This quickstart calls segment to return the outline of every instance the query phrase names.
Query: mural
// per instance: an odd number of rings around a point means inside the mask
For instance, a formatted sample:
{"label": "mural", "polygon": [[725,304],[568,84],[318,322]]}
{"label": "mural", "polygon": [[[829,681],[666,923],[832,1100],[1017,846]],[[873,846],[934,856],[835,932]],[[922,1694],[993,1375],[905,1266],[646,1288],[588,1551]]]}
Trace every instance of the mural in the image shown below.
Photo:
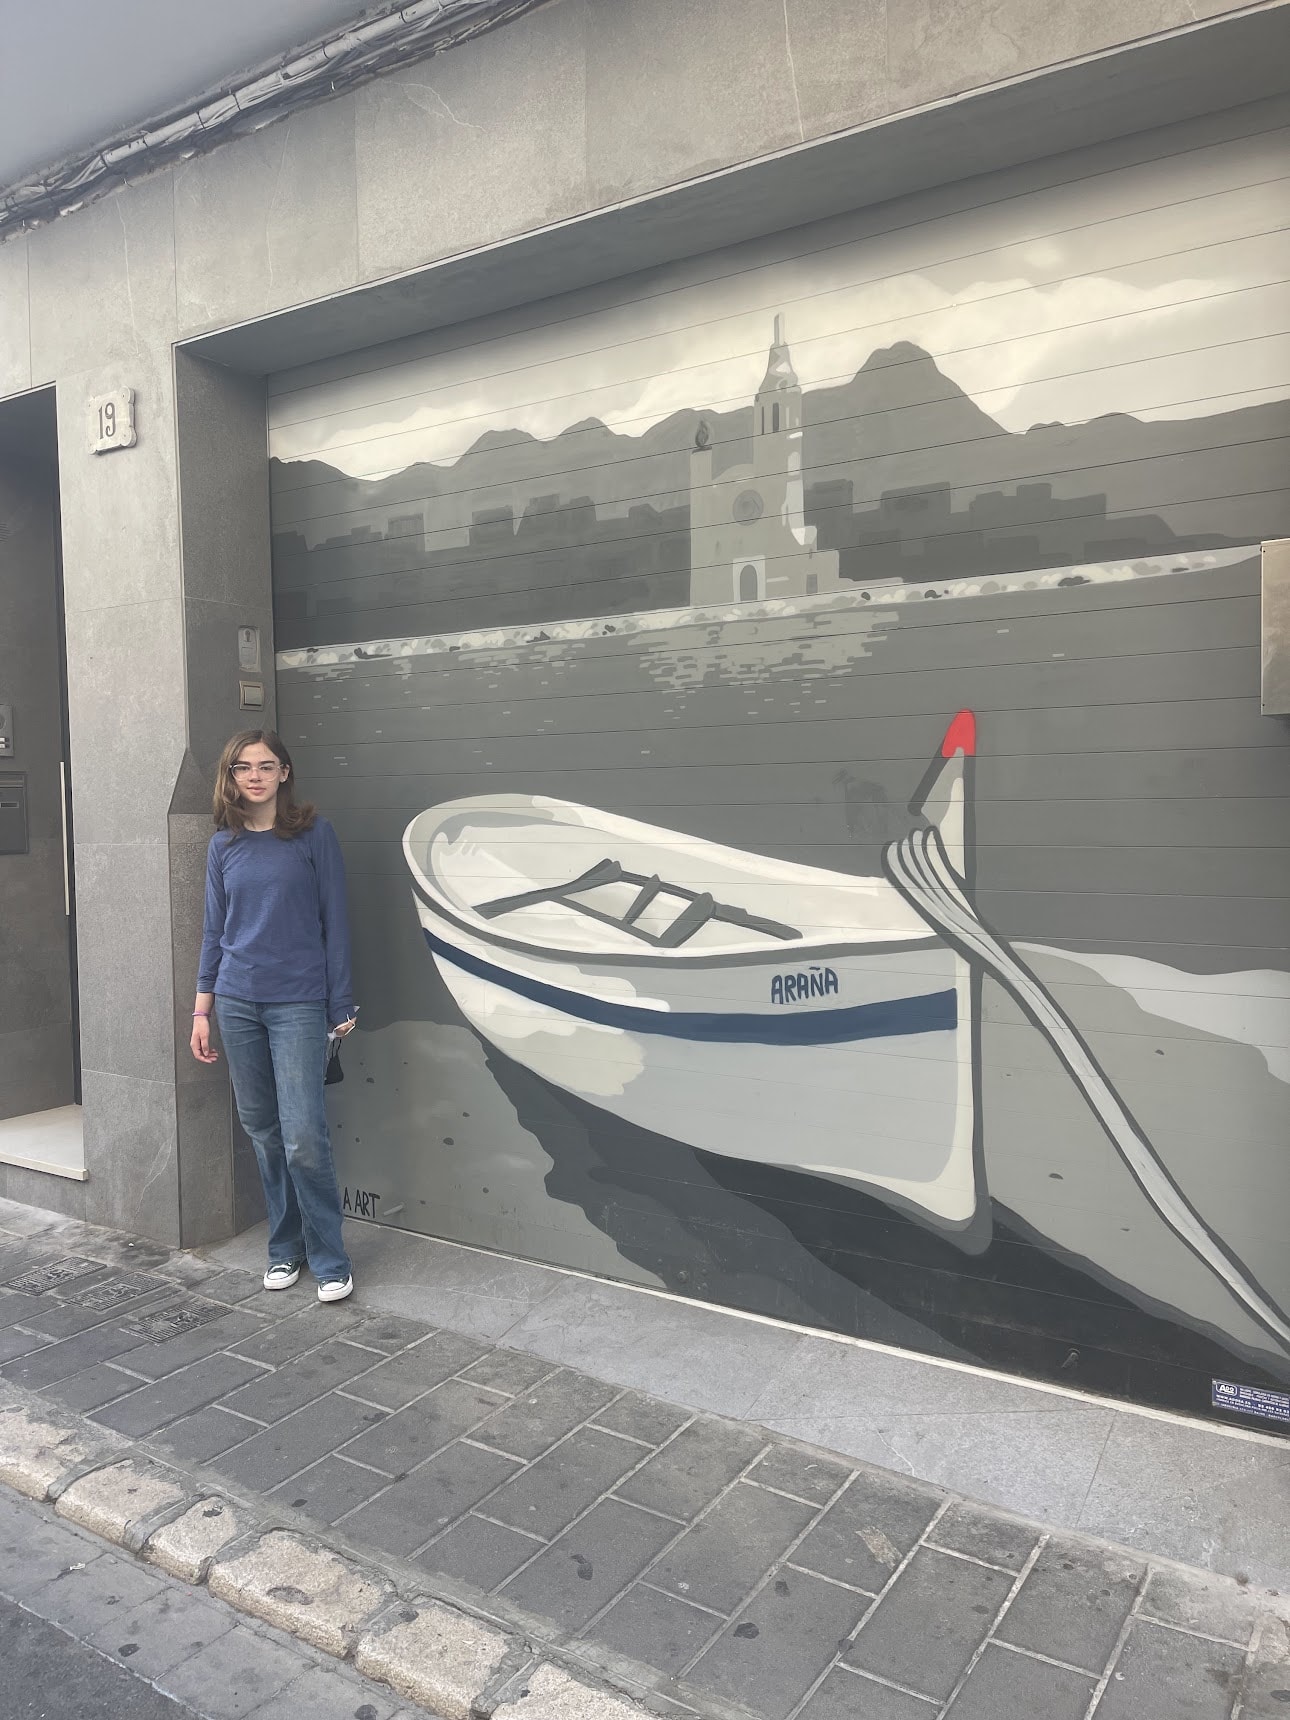
{"label": "mural", "polygon": [[1270,1387],[1290,1383],[1290,1265],[1277,1216],[1290,1208],[1290,754],[1283,725],[1258,715],[1258,540],[1289,533],[1288,237],[1280,223],[1288,140],[1277,131],[863,234],[856,217],[277,384],[271,411],[280,720],[305,780],[337,824],[349,861],[365,1027],[336,1104],[336,1140],[350,1208],[363,1216],[866,1336],[1206,1414],[1212,1375]]}

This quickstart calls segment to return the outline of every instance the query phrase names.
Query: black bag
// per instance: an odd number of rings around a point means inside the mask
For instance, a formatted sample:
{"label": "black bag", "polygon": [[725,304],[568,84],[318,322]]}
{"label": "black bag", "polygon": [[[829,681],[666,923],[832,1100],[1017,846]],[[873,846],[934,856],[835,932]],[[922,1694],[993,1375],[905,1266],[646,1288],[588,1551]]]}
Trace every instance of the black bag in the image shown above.
{"label": "black bag", "polygon": [[343,1081],[344,1075],[340,1060],[340,1050],[341,1040],[339,1036],[330,1039],[328,1055],[324,1079],[324,1086],[337,1084]]}

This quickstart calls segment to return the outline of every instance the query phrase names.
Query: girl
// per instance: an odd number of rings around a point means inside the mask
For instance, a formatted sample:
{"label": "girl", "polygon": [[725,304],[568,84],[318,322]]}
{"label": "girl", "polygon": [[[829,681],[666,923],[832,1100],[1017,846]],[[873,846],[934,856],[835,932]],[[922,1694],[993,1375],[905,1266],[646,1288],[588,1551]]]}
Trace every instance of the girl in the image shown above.
{"label": "girl", "polygon": [[263,1281],[266,1291],[294,1286],[307,1260],[322,1302],[341,1301],[353,1292],[351,1266],[342,1238],[341,1208],[324,1106],[324,1081],[328,1024],[341,1037],[354,1027],[344,867],[335,831],[311,806],[294,802],[292,761],[280,738],[272,731],[252,730],[235,734],[222,751],[214,793],[215,832],[208,849],[204,929],[190,1046],[197,1061],[213,1065],[219,1055],[210,1048],[210,1020],[213,1007],[228,1057],[240,1121],[252,1141],[264,1187],[269,1223],[269,1262]]}

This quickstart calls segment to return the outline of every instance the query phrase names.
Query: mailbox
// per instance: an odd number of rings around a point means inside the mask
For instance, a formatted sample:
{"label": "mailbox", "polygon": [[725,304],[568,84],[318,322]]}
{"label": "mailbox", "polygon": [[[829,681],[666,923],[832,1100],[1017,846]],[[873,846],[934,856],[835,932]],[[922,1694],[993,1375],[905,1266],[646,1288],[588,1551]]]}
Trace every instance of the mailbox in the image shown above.
{"label": "mailbox", "polygon": [[0,774],[0,854],[25,854],[29,852],[26,774]]}

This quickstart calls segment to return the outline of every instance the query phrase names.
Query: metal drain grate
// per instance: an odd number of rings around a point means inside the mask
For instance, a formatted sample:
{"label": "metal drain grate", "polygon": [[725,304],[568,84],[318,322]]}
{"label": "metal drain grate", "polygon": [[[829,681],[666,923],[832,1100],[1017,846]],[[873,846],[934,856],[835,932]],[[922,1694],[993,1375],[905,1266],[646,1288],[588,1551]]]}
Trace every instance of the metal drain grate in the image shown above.
{"label": "metal drain grate", "polygon": [[124,1317],[122,1324],[125,1329],[144,1338],[158,1341],[183,1334],[229,1313],[227,1307],[194,1297],[185,1297],[176,1302],[155,1310],[142,1310]]}
{"label": "metal drain grate", "polygon": [[103,1270],[101,1263],[76,1257],[59,1257],[37,1267],[29,1268],[20,1274],[6,1281],[6,1288],[30,1295],[40,1295],[60,1286]]}

